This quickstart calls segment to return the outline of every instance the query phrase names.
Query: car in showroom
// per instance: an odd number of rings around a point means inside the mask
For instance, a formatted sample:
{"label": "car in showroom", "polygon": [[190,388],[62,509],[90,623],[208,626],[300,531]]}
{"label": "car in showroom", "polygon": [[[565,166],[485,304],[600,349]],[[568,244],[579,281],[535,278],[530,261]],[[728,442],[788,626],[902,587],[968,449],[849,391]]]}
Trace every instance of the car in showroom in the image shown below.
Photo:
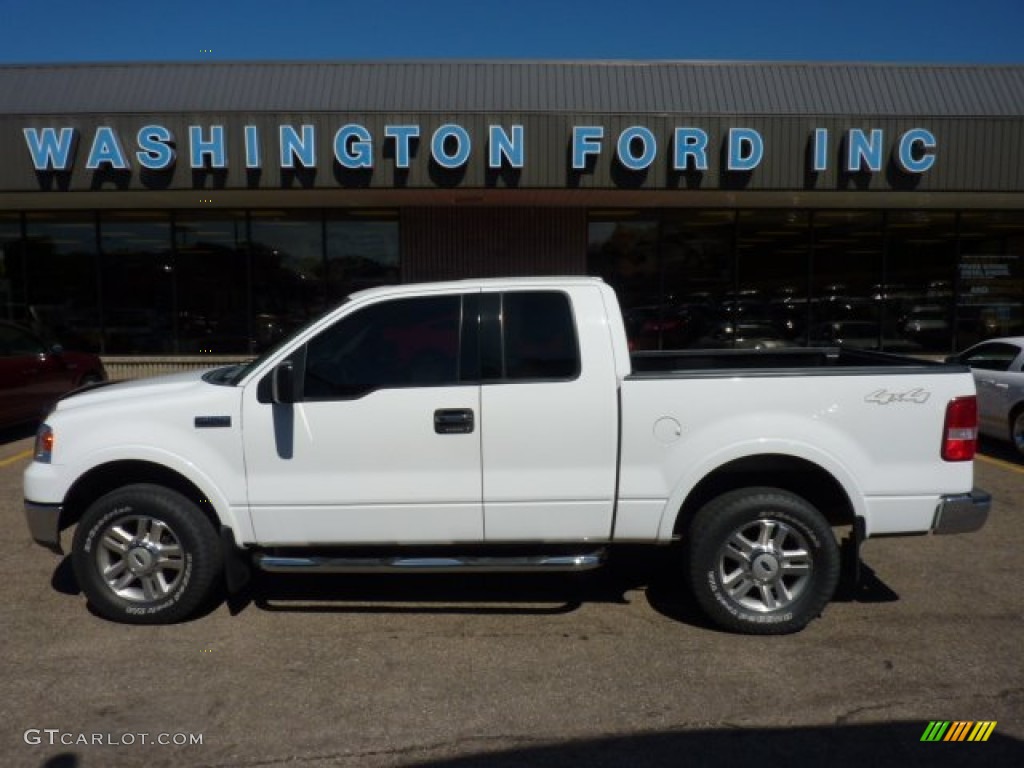
{"label": "car in showroom", "polygon": [[1024,457],[1024,336],[991,339],[977,344],[946,360],[970,366],[974,376],[977,389],[980,432],[1002,440],[1010,440],[1020,456]]}
{"label": "car in showroom", "polygon": [[64,394],[85,385],[105,381],[107,376],[100,358],[95,354],[65,350],[61,345],[45,343],[39,336],[30,330],[6,321],[0,321],[0,429],[40,421],[54,401]]}

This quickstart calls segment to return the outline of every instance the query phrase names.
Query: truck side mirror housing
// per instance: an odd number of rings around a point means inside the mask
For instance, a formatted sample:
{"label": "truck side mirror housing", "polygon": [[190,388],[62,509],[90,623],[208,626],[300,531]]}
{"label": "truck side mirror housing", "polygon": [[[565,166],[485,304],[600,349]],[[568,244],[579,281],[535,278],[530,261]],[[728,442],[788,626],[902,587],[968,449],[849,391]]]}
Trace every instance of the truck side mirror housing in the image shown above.
{"label": "truck side mirror housing", "polygon": [[272,375],[272,401],[276,404],[293,404],[297,401],[296,372],[293,361],[285,360],[274,369]]}

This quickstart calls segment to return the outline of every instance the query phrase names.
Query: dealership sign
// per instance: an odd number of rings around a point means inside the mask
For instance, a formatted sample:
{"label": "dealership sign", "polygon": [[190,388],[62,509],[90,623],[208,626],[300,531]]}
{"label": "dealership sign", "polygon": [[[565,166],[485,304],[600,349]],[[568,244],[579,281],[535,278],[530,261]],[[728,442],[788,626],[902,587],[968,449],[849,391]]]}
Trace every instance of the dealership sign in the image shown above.
{"label": "dealership sign", "polygon": [[[317,168],[319,142],[325,141],[313,125],[281,124],[272,132],[250,124],[230,138],[224,125],[188,125],[185,150],[179,150],[180,140],[165,125],[147,124],[128,136],[108,125],[97,126],[88,137],[71,126],[24,127],[23,134],[31,163],[37,172],[70,172],[83,152],[86,170],[130,171],[134,167],[156,172],[167,171],[186,158],[190,169],[228,170],[228,141],[239,141],[246,170],[262,169],[269,164],[284,169]],[[627,171],[642,173],[660,159],[676,172],[708,171],[711,160],[721,156],[725,172],[753,173],[771,151],[762,133],[750,127],[730,127],[723,136],[713,137],[700,127],[676,126],[661,143],[653,130],[638,124],[615,133],[600,125],[574,125],[569,129],[567,167],[574,173],[587,172],[604,156],[609,156]],[[379,136],[360,123],[347,123],[327,137],[335,162],[345,170],[372,170],[379,158],[374,151],[378,144],[388,144],[394,167],[408,170],[421,154],[441,169],[457,170],[466,167],[475,153],[481,152],[489,170],[522,169],[528,164],[525,128],[521,125],[488,125],[485,136],[476,136],[460,124],[448,123],[426,132],[417,124],[385,125]],[[847,173],[879,173],[890,158],[906,174],[922,174],[934,167],[938,141],[929,130],[915,127],[893,136],[882,129],[851,129],[839,132],[817,127],[808,134],[807,171],[824,172],[835,168]],[[427,152],[419,153],[420,141],[425,143]]]}

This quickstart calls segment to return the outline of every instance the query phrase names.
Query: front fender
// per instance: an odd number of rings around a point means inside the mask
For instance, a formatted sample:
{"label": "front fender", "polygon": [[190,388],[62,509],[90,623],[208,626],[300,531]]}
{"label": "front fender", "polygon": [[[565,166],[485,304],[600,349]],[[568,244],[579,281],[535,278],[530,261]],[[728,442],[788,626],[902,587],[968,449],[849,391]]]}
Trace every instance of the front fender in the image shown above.
{"label": "front fender", "polygon": [[[239,545],[254,538],[244,491],[244,477],[233,495],[219,484],[195,462],[175,453],[149,445],[129,444],[91,452],[68,464],[56,465],[33,462],[25,472],[24,478],[25,498],[35,502],[64,504],[82,480],[98,470],[123,462],[144,463],[178,475],[197,488],[209,503],[221,525],[231,529]],[[132,482],[129,475],[124,481]]]}

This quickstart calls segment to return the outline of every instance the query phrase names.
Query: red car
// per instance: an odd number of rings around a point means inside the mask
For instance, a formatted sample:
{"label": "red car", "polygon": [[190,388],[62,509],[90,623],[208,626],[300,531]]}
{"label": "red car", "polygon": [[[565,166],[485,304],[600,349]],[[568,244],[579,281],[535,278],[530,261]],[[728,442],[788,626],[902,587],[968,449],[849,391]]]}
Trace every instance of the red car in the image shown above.
{"label": "red car", "polygon": [[106,372],[99,357],[89,353],[65,351],[58,345],[47,345],[29,330],[0,320],[0,428],[41,420],[51,404],[63,394],[84,385],[106,380]]}

